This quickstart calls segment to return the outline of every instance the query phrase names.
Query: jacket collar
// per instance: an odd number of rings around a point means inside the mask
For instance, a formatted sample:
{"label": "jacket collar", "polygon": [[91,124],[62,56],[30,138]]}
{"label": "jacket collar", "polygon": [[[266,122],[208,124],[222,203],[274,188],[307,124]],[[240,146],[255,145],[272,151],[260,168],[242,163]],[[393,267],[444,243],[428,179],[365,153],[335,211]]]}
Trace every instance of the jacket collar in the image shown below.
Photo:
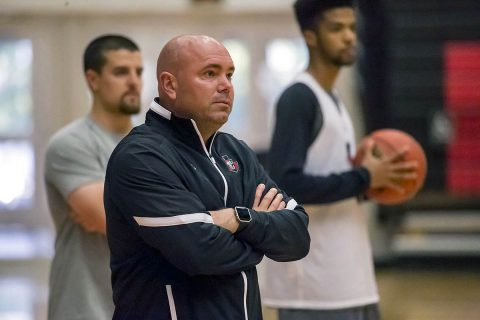
{"label": "jacket collar", "polygon": [[172,113],[168,110],[161,106],[159,102],[158,97],[156,97],[151,103],[149,107],[150,110],[154,110],[153,111],[166,119],[170,120],[172,115]]}
{"label": "jacket collar", "polygon": [[211,146],[213,145],[213,141],[217,133],[214,134],[210,140],[209,144],[210,148],[206,146],[194,120],[177,117],[171,112],[161,105],[157,96],[151,103],[146,116],[146,124],[156,125],[154,124],[158,121],[163,122],[168,121],[174,131],[176,136],[186,144],[207,155],[210,156],[211,152]]}

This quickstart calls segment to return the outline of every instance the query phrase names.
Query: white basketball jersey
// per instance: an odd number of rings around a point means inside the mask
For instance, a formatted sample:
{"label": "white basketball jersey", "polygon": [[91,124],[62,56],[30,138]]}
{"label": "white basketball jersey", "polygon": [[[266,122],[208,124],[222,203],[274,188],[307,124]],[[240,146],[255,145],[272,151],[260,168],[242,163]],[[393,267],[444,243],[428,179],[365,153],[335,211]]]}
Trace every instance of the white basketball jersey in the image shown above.
{"label": "white basketball jersey", "polygon": [[[367,227],[367,217],[356,197],[326,205],[304,206],[310,218],[309,229],[311,240],[310,252],[303,260],[292,262],[280,263],[269,260],[265,262],[266,285],[262,299],[266,305],[279,308],[334,309],[355,307],[378,302],[378,297],[373,267],[373,261]],[[338,105],[333,99],[316,81],[309,73],[303,73],[295,79],[294,83],[303,82],[314,92],[318,100],[323,118],[323,126],[308,151],[304,173],[323,176],[350,170],[352,166],[350,160],[355,152],[354,129],[349,114],[340,99],[336,98]]]}

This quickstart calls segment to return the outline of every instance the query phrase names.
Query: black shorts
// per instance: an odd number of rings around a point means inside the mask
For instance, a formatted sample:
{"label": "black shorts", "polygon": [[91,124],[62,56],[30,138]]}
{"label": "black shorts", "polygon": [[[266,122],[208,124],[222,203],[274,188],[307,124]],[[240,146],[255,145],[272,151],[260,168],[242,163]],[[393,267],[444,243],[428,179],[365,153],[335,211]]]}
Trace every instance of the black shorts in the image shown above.
{"label": "black shorts", "polygon": [[378,304],[372,304],[370,305],[343,309],[325,310],[297,309],[278,309],[278,320],[379,320],[381,319],[378,307]]}

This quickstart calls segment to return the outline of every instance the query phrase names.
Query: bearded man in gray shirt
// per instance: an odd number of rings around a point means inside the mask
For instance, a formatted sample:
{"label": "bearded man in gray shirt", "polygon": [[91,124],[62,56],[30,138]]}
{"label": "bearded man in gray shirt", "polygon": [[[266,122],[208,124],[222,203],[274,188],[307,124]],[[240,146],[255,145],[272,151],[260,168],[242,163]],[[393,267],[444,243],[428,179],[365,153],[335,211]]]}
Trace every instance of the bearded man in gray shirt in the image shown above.
{"label": "bearded man in gray shirt", "polygon": [[87,47],[84,53],[84,74],[93,99],[90,112],[61,129],[52,137],[47,150],[45,162],[45,180],[49,206],[56,230],[55,255],[51,265],[48,312],[48,320],[104,320],[113,318],[113,307],[109,260],[110,256],[106,238],[106,226],[103,199],[104,180],[107,163],[111,153],[117,144],[132,128],[131,115],[136,114],[140,111],[140,94],[142,87],[141,75],[143,70],[142,58],[138,46],[130,39],[117,35],[104,35],[93,40]]}

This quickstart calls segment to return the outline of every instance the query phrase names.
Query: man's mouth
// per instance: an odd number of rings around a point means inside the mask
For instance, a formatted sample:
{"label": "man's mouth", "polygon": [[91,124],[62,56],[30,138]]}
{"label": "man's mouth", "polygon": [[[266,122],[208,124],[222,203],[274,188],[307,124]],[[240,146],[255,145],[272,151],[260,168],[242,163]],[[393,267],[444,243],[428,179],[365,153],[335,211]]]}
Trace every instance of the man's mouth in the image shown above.
{"label": "man's mouth", "polygon": [[123,95],[126,97],[139,97],[139,93],[137,92],[127,92],[127,93]]}
{"label": "man's mouth", "polygon": [[224,104],[230,106],[231,106],[231,101],[229,100],[218,100],[213,102],[219,104]]}
{"label": "man's mouth", "polygon": [[356,48],[354,47],[348,47],[344,49],[344,52],[348,54],[353,55],[356,53]]}

